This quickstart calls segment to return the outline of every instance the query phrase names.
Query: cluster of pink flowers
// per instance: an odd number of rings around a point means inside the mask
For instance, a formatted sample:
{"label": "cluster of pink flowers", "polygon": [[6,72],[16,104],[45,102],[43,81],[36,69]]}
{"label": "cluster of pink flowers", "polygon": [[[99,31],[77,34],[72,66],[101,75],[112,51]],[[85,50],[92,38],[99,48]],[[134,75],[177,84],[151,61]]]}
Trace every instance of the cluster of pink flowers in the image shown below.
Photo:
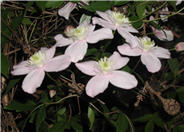
{"label": "cluster of pink flowers", "polygon": [[[45,75],[45,72],[56,72],[64,70],[73,62],[78,69],[86,75],[93,76],[89,81],[86,86],[86,92],[88,96],[93,97],[103,92],[108,86],[109,82],[115,86],[124,89],[131,89],[137,86],[138,82],[134,75],[124,71],[118,70],[125,66],[129,61],[129,57],[123,57],[119,54],[130,56],[141,56],[141,61],[146,67],[149,72],[153,73],[158,72],[161,68],[161,63],[159,58],[170,59],[170,53],[167,49],[160,47],[156,46],[154,41],[150,38],[146,36],[138,38],[131,33],[139,33],[131,24],[128,18],[123,13],[107,10],[106,12],[102,12],[98,11],[96,13],[101,17],[92,17],[92,24],[90,24],[90,21],[84,21],[76,27],[68,26],[64,32],[64,35],[60,34],[55,36],[56,44],[49,49],[43,48],[30,57],[27,61],[24,61],[19,64],[14,66],[12,73],[14,75],[21,75],[28,74],[23,81],[22,86],[24,91],[31,94],[35,92],[36,88],[40,87]],[[102,40],[107,39],[113,39],[114,36],[113,33],[115,30],[125,39],[126,43],[119,46],[117,48],[120,54],[116,51],[108,58],[107,57],[101,58],[98,62],[91,60],[92,61],[78,62],[83,60],[88,48],[88,44],[94,44]],[[158,30],[152,27],[152,29],[156,36],[161,40],[173,40],[173,36],[171,32],[166,30]],[[68,2],[69,3],[58,11],[59,15],[60,15],[68,19],[71,11],[76,7],[76,3]],[[64,54],[54,57],[55,52],[57,47],[63,47],[68,46],[66,49]],[[95,23],[103,27],[95,31]],[[181,47],[182,43],[177,47]]]}

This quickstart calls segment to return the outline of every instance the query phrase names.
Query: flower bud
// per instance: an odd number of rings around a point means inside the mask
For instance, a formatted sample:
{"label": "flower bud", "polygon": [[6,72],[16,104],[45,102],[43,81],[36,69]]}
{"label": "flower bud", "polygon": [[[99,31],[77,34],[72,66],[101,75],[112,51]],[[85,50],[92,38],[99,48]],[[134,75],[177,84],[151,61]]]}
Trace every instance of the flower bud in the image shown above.
{"label": "flower bud", "polygon": [[64,32],[66,36],[71,37],[74,35],[74,29],[75,29],[72,25],[68,25],[70,26],[67,26]]}
{"label": "flower bud", "polygon": [[56,94],[56,90],[50,90],[49,92],[50,98],[54,97]]}
{"label": "flower bud", "polygon": [[184,42],[179,42],[175,47],[175,48],[177,52],[184,51]]}

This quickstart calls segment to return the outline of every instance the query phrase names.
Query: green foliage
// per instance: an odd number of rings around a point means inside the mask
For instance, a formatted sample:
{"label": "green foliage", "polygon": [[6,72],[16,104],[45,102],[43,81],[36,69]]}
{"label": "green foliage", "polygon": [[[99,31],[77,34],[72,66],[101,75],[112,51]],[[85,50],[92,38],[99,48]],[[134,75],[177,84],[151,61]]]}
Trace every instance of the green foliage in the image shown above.
{"label": "green foliage", "polygon": [[8,60],[9,59],[5,56],[3,56],[5,55],[1,53],[1,72],[4,76],[8,78],[9,74],[9,70],[10,68]]}
{"label": "green foliage", "polygon": [[172,72],[174,75],[175,78],[178,74],[179,70],[179,64],[177,59],[175,58],[173,59],[169,59],[168,61],[169,67]]}
{"label": "green foliage", "polygon": [[29,100],[25,103],[24,104],[17,101],[13,100],[9,105],[4,107],[4,109],[9,110],[15,110],[17,112],[29,111],[33,109],[34,109],[34,108],[36,105],[33,101]]}
{"label": "green foliage", "polygon": [[46,108],[44,106],[42,107],[37,111],[36,118],[36,124],[35,122],[36,128],[36,132],[39,132],[39,129],[44,120],[45,120],[46,116]]}
{"label": "green foliage", "polygon": [[89,106],[88,108],[88,118],[90,122],[90,129],[92,129],[94,122],[95,118],[95,114],[93,110],[93,108],[92,110]]}
{"label": "green foliage", "polygon": [[116,132],[126,132],[126,131],[128,128],[128,122],[126,117],[124,113],[121,112],[118,117],[118,120],[116,122]]}
{"label": "green foliage", "polygon": [[154,124],[152,120],[151,120],[149,121],[148,121],[145,127],[145,132],[154,132]]}
{"label": "green foliage", "polygon": [[176,92],[178,96],[180,101],[183,103],[184,103],[184,87],[179,87],[181,88],[177,88]]}

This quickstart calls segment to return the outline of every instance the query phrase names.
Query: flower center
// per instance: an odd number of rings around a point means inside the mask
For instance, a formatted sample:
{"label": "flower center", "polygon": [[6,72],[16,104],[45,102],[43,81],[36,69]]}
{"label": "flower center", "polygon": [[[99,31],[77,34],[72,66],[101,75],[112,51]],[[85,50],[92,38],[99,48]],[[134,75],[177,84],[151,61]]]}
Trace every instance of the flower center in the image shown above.
{"label": "flower center", "polygon": [[83,26],[79,26],[76,28],[71,27],[73,26],[68,26],[65,31],[65,33],[68,37],[72,37],[75,41],[75,39],[82,40],[85,36],[86,32],[88,32],[88,28]]}
{"label": "flower center", "polygon": [[144,50],[146,51],[155,46],[155,42],[154,41],[150,41],[152,40],[148,37],[142,37],[144,38],[140,38],[140,40]]}
{"label": "flower center", "polygon": [[101,58],[98,62],[100,69],[104,72],[102,73],[106,73],[111,70],[111,63],[107,57],[103,57],[105,58]]}
{"label": "flower center", "polygon": [[117,25],[124,24],[129,24],[130,22],[128,18],[123,14],[119,12],[113,12],[112,15],[112,17],[115,21]]}
{"label": "flower center", "polygon": [[44,61],[45,57],[45,54],[41,53],[41,51],[40,51],[38,52],[37,52],[33,55],[30,57],[28,63],[29,61],[29,65],[33,65],[39,67],[43,66]]}

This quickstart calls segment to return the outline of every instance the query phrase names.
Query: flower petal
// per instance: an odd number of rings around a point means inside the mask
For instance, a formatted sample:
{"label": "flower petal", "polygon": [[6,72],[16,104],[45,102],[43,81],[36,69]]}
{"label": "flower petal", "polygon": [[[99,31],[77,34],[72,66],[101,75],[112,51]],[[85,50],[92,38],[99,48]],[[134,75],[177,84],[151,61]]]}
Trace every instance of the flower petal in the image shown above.
{"label": "flower petal", "polygon": [[45,52],[46,60],[51,60],[49,59],[53,58],[54,54],[55,56],[56,46],[54,46],[48,49],[46,48],[41,48],[41,50],[44,54]]}
{"label": "flower petal", "polygon": [[169,30],[164,30],[166,29],[162,30],[157,30],[156,28],[152,27],[152,29],[156,37],[161,40],[164,41],[164,40],[171,41],[175,38],[174,37],[173,33]]}
{"label": "flower petal", "polygon": [[51,72],[56,72],[61,71],[67,68],[71,63],[70,56],[66,55],[60,55],[56,57],[55,57],[48,62],[46,64],[44,69],[46,70],[44,71]]}
{"label": "flower petal", "polygon": [[129,59],[128,57],[121,57],[119,53],[115,51],[109,58],[109,59],[112,64],[112,68],[113,70],[122,68],[124,66],[128,63]]}
{"label": "flower petal", "polygon": [[85,61],[87,62],[77,63],[75,65],[79,70],[85,74],[92,76],[96,75],[99,71],[97,67],[98,67],[98,63],[95,61]]}
{"label": "flower petal", "polygon": [[17,65],[13,66],[13,71],[11,71],[11,74],[14,75],[23,75],[28,73],[33,69],[30,67],[28,67],[28,61],[24,61],[22,62]]}
{"label": "flower petal", "polygon": [[76,6],[76,4],[71,2],[68,2],[64,7],[58,10],[58,14],[61,16],[62,16],[66,19],[68,19],[70,14],[72,11]]}
{"label": "flower petal", "polygon": [[78,61],[83,59],[87,51],[88,46],[86,42],[84,41],[79,41],[76,43],[72,44],[68,47],[67,48],[65,51],[65,54],[70,56],[71,57],[71,61],[75,63],[78,62]]}
{"label": "flower petal", "polygon": [[114,23],[101,19],[102,18],[93,17],[92,20],[93,24],[97,24],[103,26],[101,27],[108,28],[114,30],[116,30],[116,25],[115,27]]}
{"label": "flower petal", "polygon": [[169,50],[166,49],[161,47],[154,47],[148,51],[157,57],[160,58],[170,59],[168,58],[170,58],[170,54]]}
{"label": "flower petal", "polygon": [[113,37],[112,30],[107,28],[102,28],[100,29],[90,33],[89,34],[87,38],[87,42],[92,43],[96,43],[101,40],[108,39],[112,39]]}
{"label": "flower petal", "polygon": [[33,71],[28,74],[23,81],[22,86],[23,90],[28,93],[32,94],[37,90],[35,89],[41,86],[39,85],[41,85],[45,75],[45,72],[43,70],[37,69]]}
{"label": "flower petal", "polygon": [[63,37],[63,35],[59,34],[55,36],[56,44],[55,45],[59,47],[61,47],[69,45],[74,42],[73,41],[72,39]]}
{"label": "flower petal", "polygon": [[112,21],[109,19],[109,12],[108,14],[109,11],[112,12],[109,10],[105,12],[97,11],[96,12],[99,16],[108,21]]}
{"label": "flower petal", "polygon": [[137,33],[138,33],[138,30],[136,29],[132,26],[124,26],[126,27],[121,27],[128,32]]}
{"label": "flower petal", "polygon": [[122,45],[117,47],[119,52],[123,55],[132,56],[138,56],[142,54],[143,52],[143,50],[137,47],[133,48],[129,46],[131,45],[125,44]]}
{"label": "flower petal", "polygon": [[130,89],[136,87],[138,83],[137,79],[132,75],[130,73],[122,71],[112,71],[111,75],[109,77],[110,82],[114,85],[120,88],[126,89]]}
{"label": "flower petal", "polygon": [[99,94],[104,92],[107,87],[108,87],[109,81],[106,77],[101,75],[97,75],[97,76],[92,77],[89,81],[86,86],[86,92],[88,96],[93,97],[94,97]]}
{"label": "flower petal", "polygon": [[130,47],[137,47],[139,44],[139,39],[135,36],[133,36],[133,35],[122,28],[117,28],[117,29],[119,33],[125,40],[127,42],[132,46]]}
{"label": "flower petal", "polygon": [[161,67],[161,63],[159,59],[155,56],[149,53],[145,53],[141,55],[141,60],[144,65],[145,65],[149,72],[154,73],[159,71]]}

